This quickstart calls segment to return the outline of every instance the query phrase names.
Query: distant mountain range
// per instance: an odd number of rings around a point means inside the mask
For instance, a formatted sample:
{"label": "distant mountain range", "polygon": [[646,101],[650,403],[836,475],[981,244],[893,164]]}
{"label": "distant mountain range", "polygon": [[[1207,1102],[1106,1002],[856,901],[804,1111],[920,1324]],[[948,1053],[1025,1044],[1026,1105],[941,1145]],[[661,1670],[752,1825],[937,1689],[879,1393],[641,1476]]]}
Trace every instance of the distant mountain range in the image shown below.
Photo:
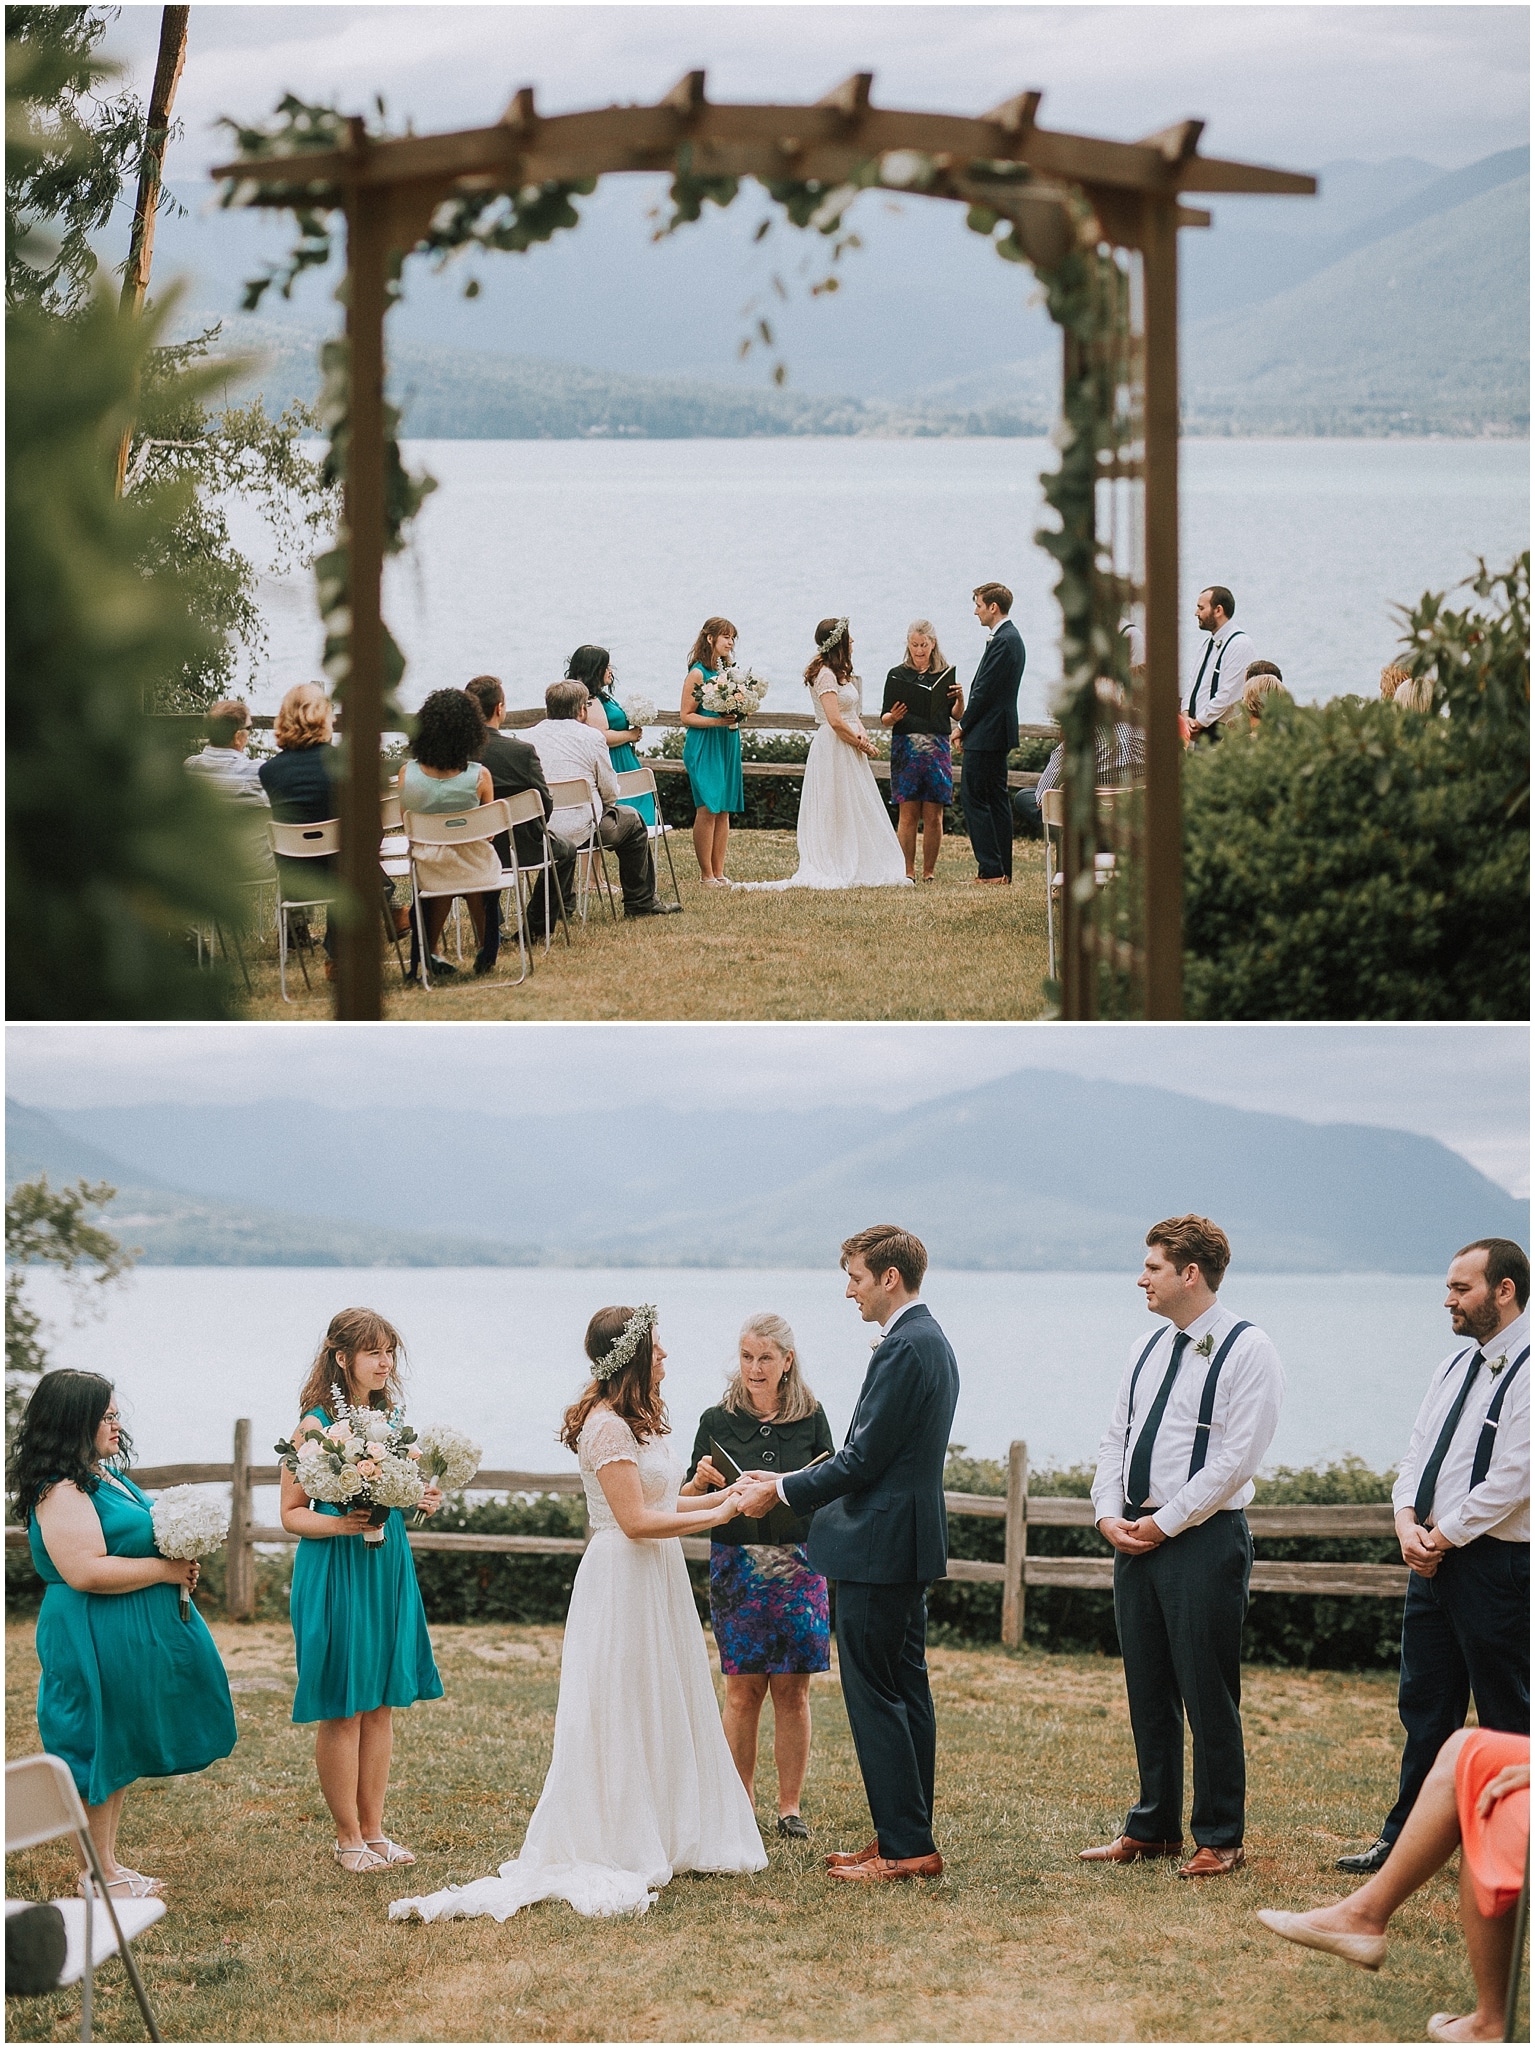
{"label": "distant mountain range", "polygon": [[[811,237],[754,248],[752,198],[652,247],[656,181],[611,181],[582,206],[582,227],[524,255],[478,265],[482,293],[470,302],[417,258],[391,322],[392,379],[411,435],[424,438],[816,434],[1036,433],[1054,417],[1059,344],[1027,275],[992,258],[950,206],[867,195],[856,216],[864,246],[844,259],[835,301],[810,300],[796,271],[825,260]],[[1415,159],[1324,165],[1319,199],[1216,198],[1214,228],[1182,235],[1185,424],[1191,433],[1528,433],[1528,150],[1520,148],[1449,173]],[[272,403],[315,394],[314,351],[326,319],[322,282],[306,278],[290,306],[269,296],[259,323],[232,314],[242,281],[283,244],[281,223],[207,212],[207,187],[186,187],[187,216],[161,223],[158,268],[191,273],[187,324],[222,317],[229,343],[261,345],[271,359],[256,381]],[[763,350],[737,363],[737,344],[769,307],[792,378],[788,392],[766,387]],[[775,263],[792,283],[785,305],[769,289]]]}
{"label": "distant mountain range", "polygon": [[1526,1240],[1529,1210],[1436,1140],[1376,1128],[1308,1122],[1210,1104],[1169,1090],[1025,1070],[978,1089],[880,1114],[792,1104],[760,1115],[642,1108],[620,1120],[601,1107],[548,1113],[477,1105],[471,1122],[427,1109],[334,1110],[306,1103],[264,1102],[227,1109],[156,1104],[74,1112],[8,1107],[7,1177],[105,1178],[121,1189],[109,1220],[158,1264],[800,1266],[825,1262],[848,1231],[887,1214],[911,1221],[939,1266],[991,1270],[1104,1270],[1139,1264],[1145,1228],[1158,1216],[1194,1209],[1220,1219],[1247,1271],[1437,1271],[1460,1242],[1495,1233]]}

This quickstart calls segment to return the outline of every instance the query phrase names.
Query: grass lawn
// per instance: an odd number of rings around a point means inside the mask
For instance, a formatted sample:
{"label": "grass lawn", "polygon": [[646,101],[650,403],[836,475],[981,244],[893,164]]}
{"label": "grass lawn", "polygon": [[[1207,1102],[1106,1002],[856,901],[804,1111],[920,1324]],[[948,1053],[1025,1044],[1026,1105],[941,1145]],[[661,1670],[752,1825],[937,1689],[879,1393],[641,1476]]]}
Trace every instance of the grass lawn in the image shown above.
{"label": "grass lawn", "polygon": [[[235,1687],[241,1739],[233,1756],[198,1777],[141,1784],[128,1796],[123,1858],[166,1879],[171,1912],[135,1946],[168,2040],[1414,2040],[1435,2009],[1470,2009],[1452,1866],[1401,1912],[1379,1977],[1276,1940],[1253,1919],[1259,1905],[1311,1906],[1339,1893],[1333,1857],[1372,1834],[1394,1788],[1398,1748],[1392,1676],[1249,1670],[1246,1709],[1250,1765],[1248,1871],[1201,1886],[1176,1881],[1171,1864],[1084,1867],[1075,1851],[1116,1832],[1135,1781],[1119,1664],[1099,1658],[938,1649],[931,1658],[940,1729],[938,1837],[950,1869],[938,1885],[843,1889],[823,1876],[821,1851],[866,1840],[867,1816],[835,1676],[814,1680],[815,1745],[804,1810],[815,1836],[808,1849],[771,1839],[769,1870],[743,1879],[679,1877],[644,1918],[590,1923],[556,1901],[495,1922],[389,1925],[385,1900],[490,1873],[518,1844],[547,1767],[558,1681],[558,1628],[434,1628],[448,1697],[399,1716],[389,1829],[420,1853],[415,1872],[361,1880],[338,1871],[311,1763],[312,1733],[290,1725],[291,1639],[285,1626],[220,1626],[215,1630]],[[8,1753],[36,1749],[31,1627],[8,1628]],[[12,2040],[67,2040],[78,2027],[78,1995],[9,2003]],[[52,1846],[11,1860],[8,1894],[44,1896],[73,1884],[69,1855]],[[142,2039],[138,2013],[115,1963],[99,1985],[99,2037]],[[758,1773],[759,1812],[774,1814],[770,1765]]]}
{"label": "grass lawn", "polygon": [[[1041,1015],[1047,966],[1041,842],[1017,841],[1014,883],[1008,890],[969,886],[975,868],[964,840],[946,842],[935,883],[907,890],[799,891],[757,896],[702,889],[688,836],[678,833],[672,845],[685,915],[613,927],[595,901],[568,954],[559,938],[522,986],[505,985],[519,971],[515,944],[503,947],[497,975],[477,983],[467,972],[473,940],[465,918],[465,978],[430,992],[403,988],[391,953],[385,957],[385,1012],[390,1019],[810,1020],[831,1019],[1027,1019]],[[267,1020],[312,1019],[331,1015],[331,992],[312,961],[313,992],[306,994],[296,961],[290,966],[290,1005],[279,996],[275,937],[270,928],[247,951],[254,992],[247,998],[236,971],[240,1015]],[[742,830],[731,835],[729,867],[734,880],[779,879],[792,873],[798,861],[792,833]],[[662,893],[670,884],[662,858]]]}

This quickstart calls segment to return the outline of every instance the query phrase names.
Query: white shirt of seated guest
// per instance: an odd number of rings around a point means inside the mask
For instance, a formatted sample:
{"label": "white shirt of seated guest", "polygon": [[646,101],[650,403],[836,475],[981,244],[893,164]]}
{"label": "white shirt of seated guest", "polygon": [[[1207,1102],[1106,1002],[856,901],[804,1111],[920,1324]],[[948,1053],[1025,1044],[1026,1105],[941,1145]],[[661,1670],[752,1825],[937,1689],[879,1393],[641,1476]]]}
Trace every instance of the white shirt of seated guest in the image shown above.
{"label": "white shirt of seated guest", "polygon": [[1228,621],[1206,644],[1184,705],[1186,715],[1205,729],[1219,724],[1233,709],[1241,709],[1248,663],[1260,657],[1249,635],[1233,621]]}
{"label": "white shirt of seated guest", "polygon": [[[1243,1332],[1227,1355],[1217,1387],[1205,1463],[1192,1479],[1189,1473],[1204,1386],[1214,1355],[1239,1319],[1217,1303],[1187,1326],[1189,1339],[1153,1444],[1148,1497],[1154,1519],[1168,1538],[1205,1521],[1218,1511],[1245,1508],[1254,1496],[1253,1480],[1277,1428],[1285,1387],[1283,1367],[1271,1339],[1254,1325]],[[1167,1370],[1178,1330],[1168,1321],[1136,1380],[1134,1414],[1128,1412],[1130,1385],[1146,1339],[1142,1336],[1125,1368],[1111,1421],[1101,1442],[1092,1490],[1095,1521],[1127,1513],[1125,1490],[1134,1449]],[[1202,1356],[1193,1348],[1208,1334],[1213,1340],[1211,1357]]]}
{"label": "white shirt of seated guest", "polygon": [[585,841],[606,807],[618,803],[618,786],[606,740],[591,726],[579,719],[547,719],[526,731],[524,736],[536,749],[547,783],[584,778],[598,792],[590,813],[570,807],[555,808],[548,820],[548,829],[579,845]]}
{"label": "white shirt of seated guest", "polygon": [[[1407,1454],[1393,1490],[1393,1511],[1414,1507],[1420,1474],[1435,1449],[1443,1426],[1478,1348],[1484,1355],[1436,1479],[1432,1515],[1446,1542],[1457,1548],[1485,1534],[1505,1542],[1527,1543],[1530,1539],[1530,1360],[1510,1384],[1501,1409],[1487,1474],[1474,1491],[1470,1485],[1475,1455],[1489,1409],[1500,1385],[1530,1343],[1528,1309],[1480,1346],[1468,1335],[1435,1371],[1417,1417]],[[1495,1374],[1491,1368],[1500,1357],[1506,1362]]]}
{"label": "white shirt of seated guest", "polygon": [[242,800],[269,806],[269,798],[259,776],[259,764],[239,748],[209,746],[183,763],[188,772],[215,783],[224,793]]}

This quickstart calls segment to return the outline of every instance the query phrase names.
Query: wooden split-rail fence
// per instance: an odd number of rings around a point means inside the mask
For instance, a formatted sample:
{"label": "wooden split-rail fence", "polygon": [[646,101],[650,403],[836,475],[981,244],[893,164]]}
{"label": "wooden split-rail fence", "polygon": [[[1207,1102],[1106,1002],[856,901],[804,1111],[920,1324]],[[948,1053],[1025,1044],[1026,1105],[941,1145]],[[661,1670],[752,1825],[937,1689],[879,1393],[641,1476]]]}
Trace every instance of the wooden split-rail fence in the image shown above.
{"label": "wooden split-rail fence", "polygon": [[[1105,1543],[1103,1557],[1042,1557],[1028,1555],[1029,1526],[1093,1528],[1095,1519],[1090,1499],[1030,1496],[1026,1442],[1014,1441],[1009,1448],[1007,1492],[1001,1496],[946,1492],[948,1516],[1004,1521],[1004,1561],[949,1557],[948,1578],[962,1582],[1002,1584],[1001,1641],[1009,1649],[1022,1645],[1026,1588],[1049,1585],[1102,1591],[1113,1587],[1113,1559]],[[185,1484],[225,1483],[231,1485],[231,1520],[227,1551],[226,1604],[231,1619],[249,1619],[255,1602],[255,1546],[295,1544],[299,1539],[281,1527],[254,1524],[252,1492],[279,1484],[279,1467],[250,1463],[250,1421],[235,1423],[232,1462],[135,1468],[134,1481],[147,1491]],[[1319,1562],[1257,1562],[1252,1570],[1252,1591],[1402,1598],[1409,1574],[1404,1566]],[[1246,1513],[1254,1537],[1377,1538],[1395,1533],[1390,1503],[1338,1506],[1250,1506]],[[442,1531],[427,1528],[407,1531],[412,1550],[524,1555],[581,1555],[587,1538]],[[578,1472],[543,1473],[481,1469],[467,1491],[492,1494],[579,1495],[584,1491]],[[682,1538],[685,1557],[707,1560],[709,1539]],[[7,1544],[26,1543],[24,1529],[6,1528]]]}

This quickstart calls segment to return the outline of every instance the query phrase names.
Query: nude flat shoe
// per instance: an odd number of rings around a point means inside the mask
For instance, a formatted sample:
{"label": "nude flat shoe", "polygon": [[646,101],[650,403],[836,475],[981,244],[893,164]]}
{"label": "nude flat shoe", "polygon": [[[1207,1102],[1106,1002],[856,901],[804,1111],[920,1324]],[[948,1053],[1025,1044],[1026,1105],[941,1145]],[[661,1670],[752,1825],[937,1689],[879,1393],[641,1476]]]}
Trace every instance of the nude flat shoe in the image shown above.
{"label": "nude flat shoe", "polygon": [[1461,2023],[1467,2016],[1443,2012],[1433,2015],[1427,2023],[1426,2034],[1428,2039],[1438,2041],[1457,2041],[1463,2038],[1449,2032],[1449,2028]]}
{"label": "nude flat shoe", "polygon": [[1261,1909],[1256,1917],[1272,1931],[1291,1942],[1340,1957],[1363,1969],[1374,1972],[1380,1969],[1387,1952],[1387,1937],[1339,1932],[1313,1926],[1300,1914],[1273,1909]]}

